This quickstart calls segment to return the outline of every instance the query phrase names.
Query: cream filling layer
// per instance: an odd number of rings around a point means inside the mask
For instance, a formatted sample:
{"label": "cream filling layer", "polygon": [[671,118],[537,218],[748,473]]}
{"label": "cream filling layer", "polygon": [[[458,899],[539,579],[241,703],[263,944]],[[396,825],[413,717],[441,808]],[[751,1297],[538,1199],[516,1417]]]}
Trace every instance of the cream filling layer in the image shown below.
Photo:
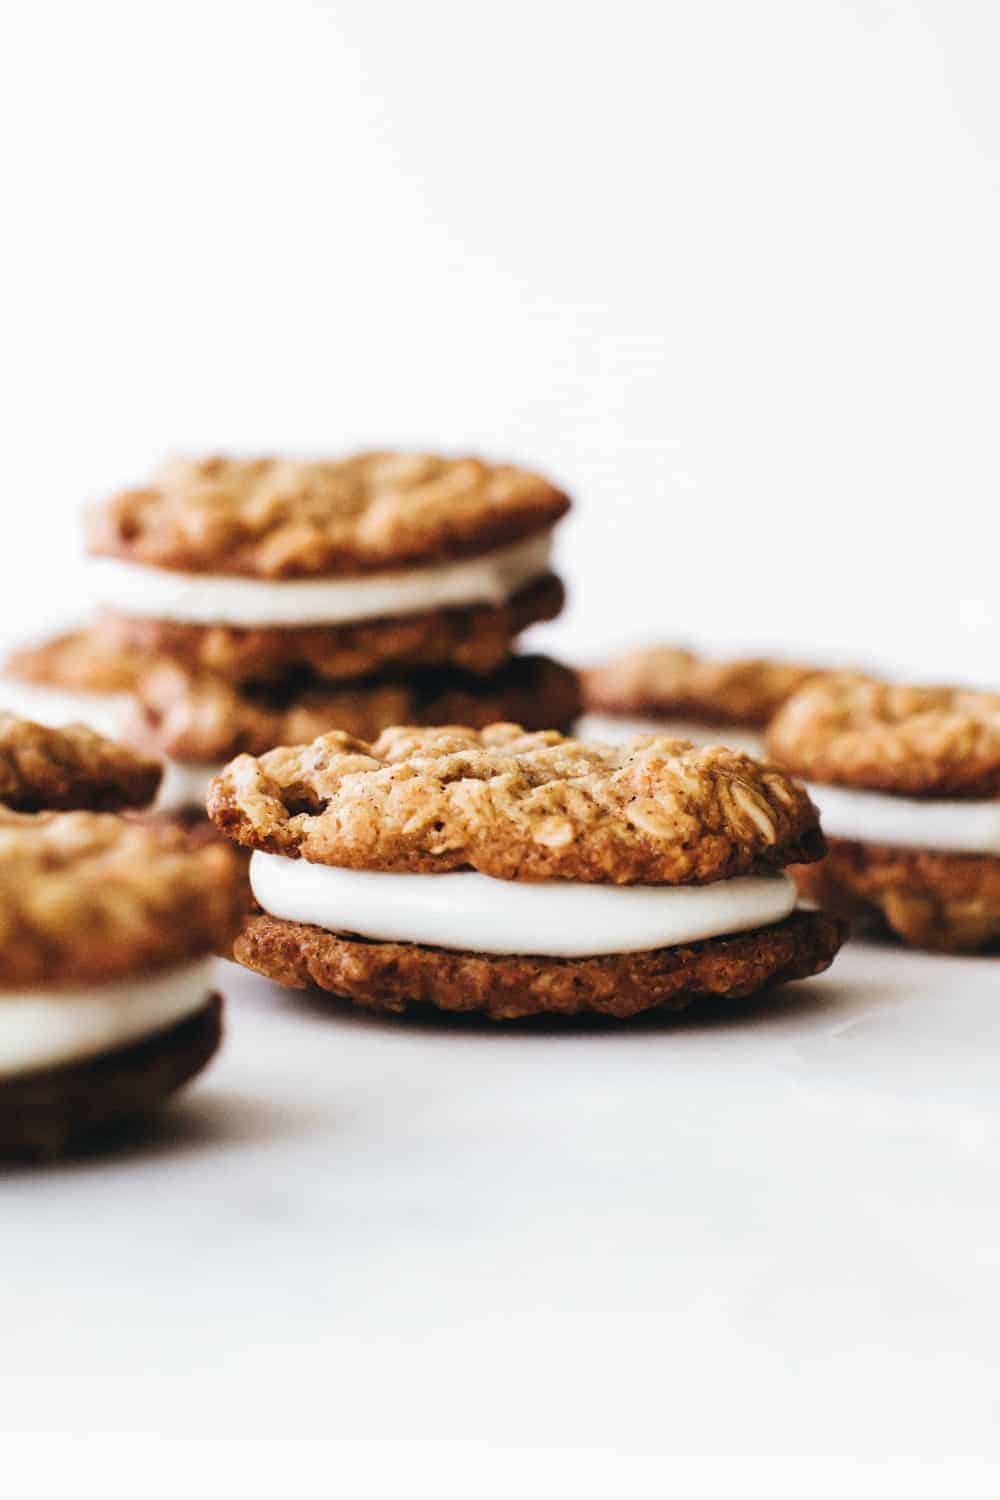
{"label": "cream filling layer", "polygon": [[570,958],[654,950],[778,923],[794,909],[796,898],[791,880],[783,874],[739,877],[703,886],[620,886],[574,882],[525,883],[495,879],[475,872],[400,874],[340,869],[255,850],[251,860],[250,878],[254,896],[263,910],[280,919],[310,924],[337,933],[500,955],[517,954]]}
{"label": "cream filling layer", "polygon": [[847,840],[954,853],[1000,855],[1000,799],[969,801],[954,799],[917,799],[866,790],[808,783],[807,790],[820,811],[822,828],[827,835]]}
{"label": "cream filling layer", "polygon": [[158,974],[133,976],[103,984],[0,993],[0,1077],[9,1077],[86,1059],[133,1043],[181,1021],[204,1006],[215,988],[213,962],[210,957]]}
{"label": "cream filling layer", "polygon": [[576,722],[576,735],[581,738],[619,744],[640,735],[668,735],[689,740],[698,745],[723,745],[760,758],[764,755],[763,737],[751,730],[679,719],[658,719],[611,715],[597,712],[586,714]]}
{"label": "cream filling layer", "polygon": [[160,812],[179,812],[196,806],[204,810],[209,786],[214,777],[223,769],[223,763],[180,762],[168,758],[164,760],[164,770],[163,777],[153,810]]}
{"label": "cream filling layer", "polygon": [[235,627],[283,627],[332,625],[479,604],[502,605],[525,585],[548,571],[553,544],[550,532],[486,554],[432,566],[339,579],[263,579],[170,571],[110,558],[99,558],[91,563],[95,601],[122,613],[199,625],[223,624]]}

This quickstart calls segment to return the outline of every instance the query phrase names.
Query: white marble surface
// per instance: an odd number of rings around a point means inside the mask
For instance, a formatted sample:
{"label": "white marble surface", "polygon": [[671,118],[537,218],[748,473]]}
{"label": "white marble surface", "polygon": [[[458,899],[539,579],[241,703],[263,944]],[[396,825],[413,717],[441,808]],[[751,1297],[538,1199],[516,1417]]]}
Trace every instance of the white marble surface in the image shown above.
{"label": "white marble surface", "polygon": [[0,1448],[6,1497],[283,1497],[686,1497],[995,1496],[1000,1486],[1000,1229],[996,1190],[1000,1137],[1000,969],[995,960],[949,960],[859,944],[846,950],[830,974],[723,1017],[613,1028],[499,1029],[443,1022],[382,1022],[317,1004],[225,967],[231,1026],[223,1057],[152,1134],[115,1156],[0,1179]]}

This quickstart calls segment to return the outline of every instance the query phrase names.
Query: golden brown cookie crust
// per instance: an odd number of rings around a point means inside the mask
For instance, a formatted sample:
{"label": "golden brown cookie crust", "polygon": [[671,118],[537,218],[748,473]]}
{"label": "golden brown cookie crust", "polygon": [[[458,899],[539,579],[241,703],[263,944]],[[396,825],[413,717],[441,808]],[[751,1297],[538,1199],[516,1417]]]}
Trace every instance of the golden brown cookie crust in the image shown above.
{"label": "golden brown cookie crust", "polygon": [[40,642],[18,648],[8,656],[4,668],[6,674],[30,683],[84,693],[110,694],[131,692],[151,664],[147,653],[134,649],[120,639],[113,638],[95,627],[64,633]]}
{"label": "golden brown cookie crust", "polygon": [[404,677],[335,685],[296,677],[280,685],[235,685],[209,675],[193,675],[169,664],[150,674],[142,689],[141,704],[128,736],[157,753],[183,761],[220,762],[242,753],[261,755],[276,745],[302,744],[336,728],[360,739],[375,740],[384,729],[399,723],[426,725],[457,722],[480,728],[499,719],[515,719],[530,728],[569,727],[579,712],[579,691],[576,673],[547,657],[512,657],[500,671],[483,678],[452,672],[417,672]]}
{"label": "golden brown cookie crust", "polygon": [[980,951],[1000,948],[1000,857],[952,854],[854,842],[830,838],[827,858],[817,865],[790,870],[802,894],[826,909],[852,920],[874,921],[912,946],[946,952]]}
{"label": "golden brown cookie crust", "polygon": [[768,752],[792,772],[813,781],[911,796],[988,798],[1000,795],[1000,694],[955,687],[923,687],[889,683],[841,673],[806,685],[786,703],[768,729]]}
{"label": "golden brown cookie crust", "polygon": [[204,670],[233,681],[279,679],[303,669],[330,680],[352,680],[389,669],[445,667],[486,674],[503,665],[515,637],[529,626],[556,618],[565,603],[564,585],[550,572],[519,590],[506,604],[451,609],[323,627],[242,628],[219,625],[197,625],[106,613],[99,631],[101,653],[116,645],[138,657],[170,657],[192,670]]}
{"label": "golden brown cookie crust", "polygon": [[194,850],[180,827],[129,820],[112,815],[83,812],[28,815],[0,811],[0,987],[46,986],[106,980],[167,967],[226,947],[246,901],[238,862],[230,849],[219,843]]}
{"label": "golden brown cookie crust", "polygon": [[76,809],[102,811],[144,807],[153,800],[163,772],[159,761],[109,740],[78,723],[55,729],[0,711],[0,803],[23,812]]}
{"label": "golden brown cookie crust", "polygon": [[354,575],[475,555],[549,529],[568,509],[570,500],[544,477],[512,465],[415,453],[368,452],[337,460],[213,457],[177,460],[165,465],[146,488],[129,490],[92,509],[86,522],[89,551],[158,567],[269,578]]}
{"label": "golden brown cookie crust", "polygon": [[287,987],[302,988],[312,985],[372,1010],[398,1013],[417,1005],[431,1005],[449,1012],[478,1013],[495,1020],[516,1020],[539,1015],[579,1016],[592,1013],[624,1020],[653,1009],[680,1010],[700,999],[745,999],[765,986],[817,975],[829,966],[844,937],[843,924],[820,913],[796,912],[778,924],[744,934],[650,952],[579,959],[485,955],[426,946],[342,937],[313,926],[282,921],[263,914],[249,917],[233,948],[237,961]]}
{"label": "golden brown cookie crust", "polygon": [[621,746],[589,744],[549,731],[530,735],[516,724],[495,724],[478,732],[465,728],[390,728],[373,744],[333,732],[307,745],[236,758],[211,784],[208,813],[228,836],[247,846],[347,868],[431,872],[470,868],[501,879],[683,884],[719,880],[759,869],[820,858],[824,848],[816,810],[803,789],[777,769],[722,747],[699,748],[665,736],[643,736]]}
{"label": "golden brown cookie crust", "polygon": [[655,645],[634,650],[582,673],[585,706],[593,711],[625,716],[680,717],[718,725],[763,726],[790,694],[819,672],[818,667],[764,658],[710,659],[673,645]]}
{"label": "golden brown cookie crust", "polygon": [[96,1136],[151,1113],[205,1067],[219,1047],[222,1036],[222,1001],[215,994],[204,1008],[175,1025],[127,1047],[106,1052],[89,1060],[0,1080],[0,1157],[10,1160],[51,1160],[90,1143]]}

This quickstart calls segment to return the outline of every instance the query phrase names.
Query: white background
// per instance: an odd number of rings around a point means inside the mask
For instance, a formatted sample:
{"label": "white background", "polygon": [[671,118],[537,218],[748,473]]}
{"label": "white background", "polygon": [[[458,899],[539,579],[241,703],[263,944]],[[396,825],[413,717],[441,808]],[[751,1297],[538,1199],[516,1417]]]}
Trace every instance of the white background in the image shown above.
{"label": "white background", "polygon": [[[79,602],[76,508],[178,449],[334,451],[367,441],[481,449],[548,468],[579,497],[562,545],[574,605],[547,637],[580,657],[647,634],[886,661],[914,673],[996,680],[1000,109],[996,80],[1000,11],[989,3],[771,3],[107,3],[7,6],[0,46],[0,129],[8,157],[2,195],[3,633],[36,633]],[[1000,1151],[995,960],[948,961],[854,945],[826,977],[724,1024],[555,1034],[383,1025],[325,1013],[227,975],[232,1038],[218,1066],[148,1145],[117,1159],[0,1180],[0,1490],[14,1497],[566,1496],[994,1496],[1000,1488],[996,1172]]]}
{"label": "white background", "polygon": [[143,476],[165,451],[212,449],[333,451],[367,441],[478,449],[534,462],[566,481],[581,502],[563,549],[574,587],[573,611],[550,639],[582,653],[652,632],[729,645],[751,642],[896,665],[916,673],[996,680],[1000,449],[996,437],[1000,303],[1000,121],[996,85],[1000,13],[991,3],[768,3],[482,3],[42,3],[8,7],[0,55],[0,126],[10,157],[3,195],[3,492],[14,530],[0,576],[19,623],[37,624],[40,596],[74,590],[75,514],[81,501]]}

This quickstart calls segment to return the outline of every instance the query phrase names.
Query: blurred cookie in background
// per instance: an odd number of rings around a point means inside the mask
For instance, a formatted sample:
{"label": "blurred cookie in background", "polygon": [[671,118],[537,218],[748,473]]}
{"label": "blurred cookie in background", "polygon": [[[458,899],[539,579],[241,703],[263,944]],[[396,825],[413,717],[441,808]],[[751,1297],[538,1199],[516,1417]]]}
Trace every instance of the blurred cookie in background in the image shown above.
{"label": "blurred cookie in background", "polygon": [[19,811],[68,810],[113,811],[146,807],[153,801],[161,781],[162,768],[158,760],[103,736],[81,723],[58,728],[43,725],[0,711],[0,804]]}
{"label": "blurred cookie in background", "polygon": [[820,865],[793,871],[802,893],[824,907],[886,929],[913,946],[952,952],[996,949],[1000,944],[1000,694],[959,687],[902,685],[853,674],[839,674],[807,683],[783,706],[769,727],[766,744],[771,757],[805,782],[820,811],[830,850]]}
{"label": "blurred cookie in background", "polygon": [[560,613],[565,595],[551,568],[552,529],[569,508],[569,498],[542,476],[512,465],[418,453],[375,452],[328,460],[214,457],[177,460],[166,465],[142,488],[126,491],[89,510],[87,545],[94,558],[95,591],[122,645],[173,657],[188,667],[235,681],[281,679],[302,669],[329,680],[353,680],[384,672],[445,667],[482,675],[500,668],[522,629]]}
{"label": "blurred cookie in background", "polygon": [[585,669],[581,674],[586,715],[578,729],[582,736],[620,740],[636,734],[671,733],[698,743],[725,743],[753,755],[763,754],[763,728],[792,691],[823,672],[814,666],[764,657],[718,658],[701,655],[679,646],[662,644],[635,648],[601,665]]}

